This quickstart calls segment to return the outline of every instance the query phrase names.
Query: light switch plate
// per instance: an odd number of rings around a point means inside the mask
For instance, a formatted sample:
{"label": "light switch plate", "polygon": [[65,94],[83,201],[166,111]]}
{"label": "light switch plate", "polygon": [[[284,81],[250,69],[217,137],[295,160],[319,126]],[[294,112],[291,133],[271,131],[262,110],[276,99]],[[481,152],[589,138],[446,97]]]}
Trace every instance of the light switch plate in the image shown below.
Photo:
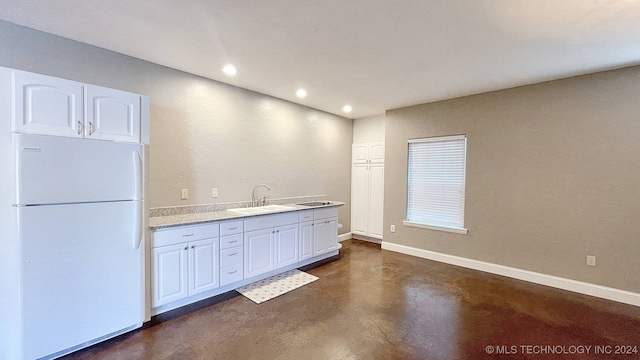
{"label": "light switch plate", "polygon": [[217,198],[218,196],[218,188],[212,188],[211,197],[213,198]]}
{"label": "light switch plate", "polygon": [[181,199],[184,200],[188,199],[188,189],[182,189],[181,192]]}
{"label": "light switch plate", "polygon": [[591,256],[587,255],[586,260],[588,266],[596,266],[596,258],[595,256]]}

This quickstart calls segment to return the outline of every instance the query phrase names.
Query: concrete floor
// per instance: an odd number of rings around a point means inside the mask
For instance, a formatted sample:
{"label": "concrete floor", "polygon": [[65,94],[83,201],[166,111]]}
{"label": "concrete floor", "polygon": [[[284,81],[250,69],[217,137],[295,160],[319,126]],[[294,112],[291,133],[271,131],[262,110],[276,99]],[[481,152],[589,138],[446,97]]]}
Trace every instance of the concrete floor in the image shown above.
{"label": "concrete floor", "polygon": [[[344,241],[340,259],[307,271],[321,279],[258,306],[241,295],[131,333],[70,355],[66,359],[380,359],[640,359],[640,355],[615,355],[616,346],[628,345],[640,352],[640,308],[603,300],[542,286],[381,250],[379,245],[355,240]],[[546,354],[542,351],[583,352],[575,355]]]}

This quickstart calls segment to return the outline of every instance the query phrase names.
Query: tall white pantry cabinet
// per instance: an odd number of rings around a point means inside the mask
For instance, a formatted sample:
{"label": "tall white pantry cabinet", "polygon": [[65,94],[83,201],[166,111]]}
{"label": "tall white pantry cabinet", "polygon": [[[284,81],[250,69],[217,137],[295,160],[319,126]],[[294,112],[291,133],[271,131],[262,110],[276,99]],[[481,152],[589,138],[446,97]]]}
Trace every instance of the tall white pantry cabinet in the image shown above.
{"label": "tall white pantry cabinet", "polygon": [[384,143],[361,143],[363,144],[352,144],[352,199],[351,230],[353,235],[361,235],[377,239],[382,239],[383,233],[383,209],[384,187]]}

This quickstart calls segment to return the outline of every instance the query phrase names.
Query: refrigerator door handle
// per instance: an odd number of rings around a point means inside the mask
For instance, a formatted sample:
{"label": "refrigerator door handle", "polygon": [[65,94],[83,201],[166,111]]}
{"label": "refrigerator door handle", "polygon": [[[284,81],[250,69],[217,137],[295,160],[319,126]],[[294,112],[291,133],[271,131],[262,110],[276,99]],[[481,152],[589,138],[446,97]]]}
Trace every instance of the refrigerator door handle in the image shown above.
{"label": "refrigerator door handle", "polygon": [[133,240],[133,248],[138,249],[140,245],[142,237],[142,229],[141,188],[141,180],[142,182],[141,173],[141,162],[140,155],[136,150],[133,153],[134,179],[135,183],[134,188],[135,212]]}
{"label": "refrigerator door handle", "polygon": [[133,154],[134,177],[134,200],[141,200],[141,163],[140,154],[136,151],[134,151]]}
{"label": "refrigerator door handle", "polygon": [[135,213],[133,239],[133,248],[134,250],[139,248],[142,238],[142,221],[141,217],[142,211],[141,207],[142,201],[134,201],[135,205],[134,209]]}

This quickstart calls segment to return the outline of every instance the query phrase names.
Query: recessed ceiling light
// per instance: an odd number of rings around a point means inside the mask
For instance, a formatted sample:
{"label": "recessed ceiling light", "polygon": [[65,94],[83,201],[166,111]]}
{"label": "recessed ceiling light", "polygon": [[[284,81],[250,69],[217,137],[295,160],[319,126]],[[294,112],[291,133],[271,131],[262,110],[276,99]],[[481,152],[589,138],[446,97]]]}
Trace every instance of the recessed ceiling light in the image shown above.
{"label": "recessed ceiling light", "polygon": [[223,69],[223,72],[228,75],[235,75],[237,72],[236,68],[232,65],[228,64],[230,65],[226,65]]}
{"label": "recessed ceiling light", "polygon": [[352,111],[352,107],[350,105],[346,105],[343,107],[343,111],[347,113],[350,113]]}
{"label": "recessed ceiling light", "polygon": [[305,98],[307,94],[306,90],[302,89],[298,89],[296,92],[297,97],[301,98]]}

